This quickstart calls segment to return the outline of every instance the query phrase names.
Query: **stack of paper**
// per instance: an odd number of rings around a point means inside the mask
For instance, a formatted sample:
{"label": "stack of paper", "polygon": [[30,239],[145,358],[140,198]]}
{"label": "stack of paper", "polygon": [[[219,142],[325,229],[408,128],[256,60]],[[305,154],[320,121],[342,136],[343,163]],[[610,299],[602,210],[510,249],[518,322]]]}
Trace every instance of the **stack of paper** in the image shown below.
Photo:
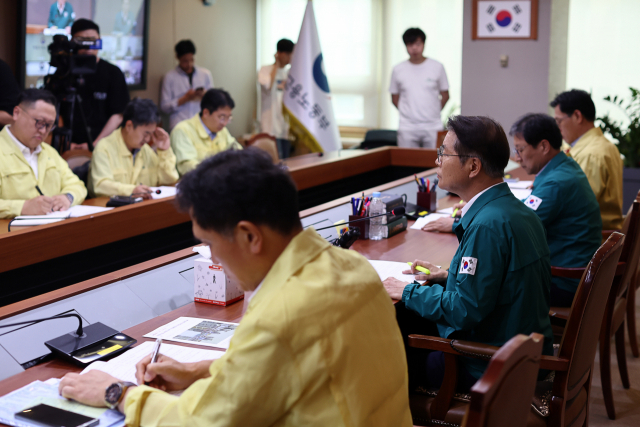
{"label": "stack of paper", "polygon": [[415,222],[410,228],[413,229],[421,230],[425,225],[429,223],[437,220],[441,218],[450,218],[452,214],[433,213],[435,214],[430,214],[426,216],[418,218]]}
{"label": "stack of paper", "polygon": [[228,349],[229,345],[238,324],[199,318],[185,317],[180,317],[145,335],[146,338],[158,338],[177,342]]}
{"label": "stack of paper", "polygon": [[411,268],[407,263],[387,261],[375,260],[369,260],[369,261],[378,274],[381,280],[383,281],[388,278],[392,277],[405,282],[414,282],[414,275],[410,274],[404,274],[401,272],[408,270]]}
{"label": "stack of paper", "polygon": [[[121,355],[106,362],[102,361],[95,362],[86,367],[81,374],[94,370],[99,370],[107,373],[121,380],[134,383],[137,383],[135,376],[136,369],[135,365],[145,357],[153,352],[155,342],[147,341],[139,345],[130,349]],[[206,360],[213,360],[218,359],[225,353],[221,351],[208,350],[162,343],[160,350],[160,354],[170,357],[182,363],[191,363]]]}
{"label": "stack of paper", "polygon": [[509,182],[508,185],[515,197],[521,200],[526,199],[530,195],[532,191],[529,187],[533,184],[533,181],[519,181],[517,182]]}
{"label": "stack of paper", "polygon": [[78,205],[70,208],[69,210],[65,211],[69,213],[70,218],[82,217],[83,216],[92,215],[103,212],[108,211],[114,208],[110,207],[90,206],[84,205]]}

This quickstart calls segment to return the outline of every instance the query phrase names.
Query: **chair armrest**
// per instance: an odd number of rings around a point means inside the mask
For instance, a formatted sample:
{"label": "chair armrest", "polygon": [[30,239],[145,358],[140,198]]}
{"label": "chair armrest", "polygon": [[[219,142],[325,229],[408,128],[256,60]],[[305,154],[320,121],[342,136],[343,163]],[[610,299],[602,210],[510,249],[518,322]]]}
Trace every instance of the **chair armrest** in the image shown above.
{"label": "chair armrest", "polygon": [[[552,266],[551,269],[552,276],[559,277],[568,278],[572,278],[581,279],[586,267],[568,268],[560,267],[556,267]],[[620,276],[624,273],[626,266],[626,262],[619,262],[615,272],[615,276]]]}
{"label": "chair armrest", "polygon": [[601,235],[602,233],[602,240],[605,241],[608,239],[613,232],[620,232],[620,230],[602,230]]}
{"label": "chair armrest", "polygon": [[444,338],[411,334],[409,337],[409,347],[426,349],[429,350],[442,351],[443,353],[463,356],[485,360],[489,360],[499,348],[494,346],[474,342],[448,339]]}
{"label": "chair armrest", "polygon": [[569,360],[567,359],[554,356],[550,356],[542,355],[540,362],[540,369],[552,370],[557,371],[568,371],[569,367]]}

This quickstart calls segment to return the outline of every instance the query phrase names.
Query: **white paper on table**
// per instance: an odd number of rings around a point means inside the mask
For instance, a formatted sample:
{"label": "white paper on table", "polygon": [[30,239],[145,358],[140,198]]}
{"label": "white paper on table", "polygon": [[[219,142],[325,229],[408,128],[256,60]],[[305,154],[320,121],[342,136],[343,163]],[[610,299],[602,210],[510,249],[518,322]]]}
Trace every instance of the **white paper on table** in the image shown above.
{"label": "white paper on table", "polygon": [[523,200],[525,199],[531,194],[532,190],[530,189],[517,189],[511,188],[511,190],[515,197],[519,199],[519,200]]}
{"label": "white paper on table", "polygon": [[518,181],[516,182],[508,182],[509,187],[512,189],[526,189],[532,185],[534,181]]}
{"label": "white paper on table", "polygon": [[443,209],[436,211],[436,213],[443,214],[453,215],[454,207],[450,207],[450,208]]}
{"label": "white paper on table", "polygon": [[51,212],[47,214],[41,215],[23,215],[14,217],[17,220],[31,220],[42,219],[49,220],[60,219],[64,219],[69,218],[70,214],[69,211],[57,211],[55,212]]}
{"label": "white paper on table", "polygon": [[194,331],[190,331],[190,329],[204,322],[214,326],[231,327],[234,329],[239,325],[236,323],[224,322],[200,318],[184,317],[180,317],[170,322],[145,335],[146,338],[160,338],[164,340],[220,348],[228,349],[230,341],[233,335],[233,331],[227,331],[223,333],[208,333],[204,331],[199,334]]}
{"label": "white paper on table", "polygon": [[392,277],[405,282],[413,282],[415,278],[413,274],[403,274],[402,271],[409,270],[411,267],[406,263],[389,261],[375,260],[369,260],[370,263],[376,271],[380,277],[382,281],[390,277]]}
{"label": "white paper on table", "polygon": [[435,214],[430,214],[426,216],[418,218],[415,222],[410,228],[413,229],[421,230],[425,225],[429,223],[438,220],[436,219],[451,217],[451,214],[447,214],[433,213]]}
{"label": "white paper on table", "polygon": [[[112,359],[107,362],[101,361],[94,362],[84,369],[81,374],[94,370],[99,370],[107,373],[123,381],[136,383],[135,373],[136,371],[135,365],[145,357],[153,352],[156,343],[152,341],[146,341],[141,344],[128,350],[121,355]],[[162,343],[160,349],[160,354],[170,357],[182,363],[191,363],[206,360],[213,360],[218,359],[225,353],[221,351],[208,350]]]}
{"label": "white paper on table", "polygon": [[76,205],[65,211],[70,213],[70,218],[75,218],[84,216],[91,215],[114,209],[110,207],[90,206],[84,205]]}
{"label": "white paper on table", "polygon": [[65,220],[61,218],[54,218],[50,219],[42,218],[37,218],[35,219],[25,219],[15,220],[11,222],[11,227],[28,226],[44,225],[59,222]]}
{"label": "white paper on table", "polygon": [[[165,186],[162,186],[158,187],[150,187],[152,192],[151,196],[153,200],[154,199],[160,199],[169,197],[177,195],[176,194],[176,187]],[[159,195],[154,192],[158,190],[162,191]]]}

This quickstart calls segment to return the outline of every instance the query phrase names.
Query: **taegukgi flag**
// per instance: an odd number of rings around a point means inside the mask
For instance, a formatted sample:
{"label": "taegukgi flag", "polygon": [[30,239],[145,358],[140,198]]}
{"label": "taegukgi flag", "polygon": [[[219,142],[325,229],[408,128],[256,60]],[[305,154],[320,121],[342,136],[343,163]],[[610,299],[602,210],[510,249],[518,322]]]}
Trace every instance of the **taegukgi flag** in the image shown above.
{"label": "taegukgi flag", "polygon": [[489,38],[529,38],[531,35],[531,1],[496,1],[480,0],[477,4],[478,11],[477,32],[478,37]]}
{"label": "taegukgi flag", "polygon": [[289,117],[290,131],[303,143],[314,152],[326,152],[340,150],[341,144],[338,129],[332,107],[330,91],[323,64],[323,57],[318,34],[312,2],[309,0],[307,5],[298,40],[294,49],[285,89],[283,104],[284,114]]}

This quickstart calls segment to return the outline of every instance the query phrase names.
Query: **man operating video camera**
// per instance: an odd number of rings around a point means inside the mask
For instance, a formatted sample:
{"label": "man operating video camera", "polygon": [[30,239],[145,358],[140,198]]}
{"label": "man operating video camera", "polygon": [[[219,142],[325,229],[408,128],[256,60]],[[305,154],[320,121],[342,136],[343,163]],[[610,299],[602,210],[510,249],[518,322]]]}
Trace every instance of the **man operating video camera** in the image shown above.
{"label": "man operating video camera", "polygon": [[[89,49],[78,50],[78,55],[95,55],[97,63],[94,73],[82,75],[74,86],[82,102],[75,102],[74,111],[74,118],[72,128],[73,134],[71,148],[79,147],[87,149],[90,142],[94,145],[102,138],[107,136],[117,129],[122,121],[122,113],[130,100],[130,96],[124,75],[118,67],[97,56],[101,43],[96,43]],[[77,19],[71,29],[72,42],[78,43],[97,42],[100,38],[100,31],[98,25],[92,21],[85,19]],[[81,119],[84,113],[85,120]]]}

